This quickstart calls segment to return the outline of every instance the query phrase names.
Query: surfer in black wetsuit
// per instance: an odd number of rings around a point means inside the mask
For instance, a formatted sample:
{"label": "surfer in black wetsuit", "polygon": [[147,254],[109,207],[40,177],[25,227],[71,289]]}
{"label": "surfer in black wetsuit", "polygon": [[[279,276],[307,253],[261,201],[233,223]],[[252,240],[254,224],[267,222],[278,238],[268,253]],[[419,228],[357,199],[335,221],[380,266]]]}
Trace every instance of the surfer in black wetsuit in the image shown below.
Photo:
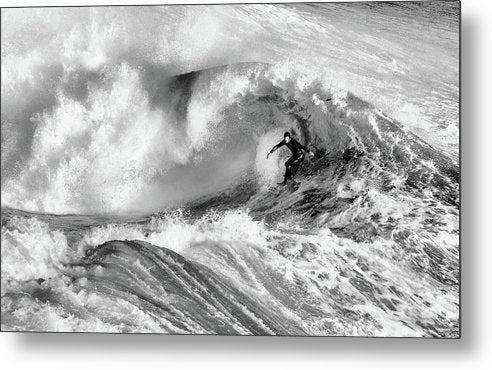
{"label": "surfer in black wetsuit", "polygon": [[285,145],[289,148],[293,155],[285,162],[286,169],[282,185],[286,184],[288,179],[293,179],[294,176],[300,164],[305,158],[305,152],[309,153],[311,156],[314,155],[307,147],[301,144],[296,140],[292,138],[290,132],[285,132],[283,140],[272,148],[271,150],[267,155],[267,157],[281,147]]}

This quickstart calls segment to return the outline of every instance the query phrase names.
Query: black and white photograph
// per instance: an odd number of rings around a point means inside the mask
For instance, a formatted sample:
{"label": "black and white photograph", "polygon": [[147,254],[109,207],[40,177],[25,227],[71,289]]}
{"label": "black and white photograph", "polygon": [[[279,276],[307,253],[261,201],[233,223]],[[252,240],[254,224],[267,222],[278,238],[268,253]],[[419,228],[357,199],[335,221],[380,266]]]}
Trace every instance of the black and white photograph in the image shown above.
{"label": "black and white photograph", "polygon": [[460,162],[460,2],[452,1],[361,2],[20,7],[3,7],[1,13],[1,328],[5,332],[55,332],[201,334],[237,336],[276,336],[428,338],[452,339],[461,337]]}

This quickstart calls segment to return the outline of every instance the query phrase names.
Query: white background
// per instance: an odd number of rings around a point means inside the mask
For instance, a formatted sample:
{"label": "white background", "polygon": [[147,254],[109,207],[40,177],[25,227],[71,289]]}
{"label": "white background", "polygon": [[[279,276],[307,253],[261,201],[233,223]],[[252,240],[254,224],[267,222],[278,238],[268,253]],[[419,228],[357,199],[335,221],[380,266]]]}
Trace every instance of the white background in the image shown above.
{"label": "white background", "polygon": [[[492,19],[492,2],[480,0],[462,0],[462,53],[461,80],[462,106],[461,129],[462,177],[462,336],[461,340],[401,339],[221,337],[207,336],[61,334],[34,334],[0,333],[0,365],[4,369],[121,369],[146,368],[150,366],[159,368],[242,369],[317,369],[326,368],[349,369],[353,368],[374,369],[460,369],[489,368],[492,363],[492,283],[492,247],[488,229],[492,228],[490,187],[492,154],[491,129],[492,97],[490,93],[492,78],[490,70],[492,66]],[[54,1],[0,0],[0,6],[52,5],[135,4],[137,0],[60,0]],[[169,3],[173,0],[145,0],[140,3]],[[174,3],[197,3],[205,0],[175,0]]]}

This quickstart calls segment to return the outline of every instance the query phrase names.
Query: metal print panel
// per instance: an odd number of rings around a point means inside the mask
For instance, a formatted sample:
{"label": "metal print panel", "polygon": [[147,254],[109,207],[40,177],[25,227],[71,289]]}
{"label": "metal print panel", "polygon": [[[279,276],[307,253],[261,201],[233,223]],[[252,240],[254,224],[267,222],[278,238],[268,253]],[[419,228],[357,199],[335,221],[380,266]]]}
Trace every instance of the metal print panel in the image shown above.
{"label": "metal print panel", "polygon": [[1,327],[3,331],[44,331],[245,335],[422,337],[455,338],[460,336],[459,305],[459,45],[460,3],[446,2],[248,4],[220,5],[27,8],[1,9]]}

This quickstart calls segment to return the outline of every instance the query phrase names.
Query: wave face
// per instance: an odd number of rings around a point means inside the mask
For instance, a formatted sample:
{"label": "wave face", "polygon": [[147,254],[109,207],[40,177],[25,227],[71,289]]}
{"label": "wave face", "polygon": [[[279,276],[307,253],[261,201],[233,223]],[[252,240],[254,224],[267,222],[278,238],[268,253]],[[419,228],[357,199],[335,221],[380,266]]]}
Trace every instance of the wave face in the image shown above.
{"label": "wave face", "polygon": [[457,256],[453,231],[442,232],[442,218],[439,228],[428,227],[417,235],[408,235],[410,228],[404,221],[393,228],[393,238],[381,236],[366,241],[364,229],[351,238],[338,236],[327,227],[307,228],[282,223],[273,227],[264,221],[256,221],[244,211],[211,212],[198,218],[187,216],[180,212],[127,222],[75,216],[37,216],[4,210],[2,232],[2,330],[85,331],[242,334],[251,335],[323,335],[416,336],[455,337],[458,333],[457,281],[458,277]]}
{"label": "wave face", "polygon": [[[321,139],[330,152],[348,144],[338,126],[351,124],[350,119],[335,120],[339,113],[332,104],[315,104],[336,93],[342,105],[347,91],[376,107],[436,147],[456,158],[458,118],[458,28],[456,4],[412,4],[397,6],[389,4],[265,5],[229,6],[28,9],[12,9],[4,11],[2,27],[2,205],[30,211],[58,213],[144,212],[176,205],[227,187],[248,169],[260,144],[272,144],[274,134],[299,125],[294,114],[286,111],[285,101],[310,112],[317,123],[310,135]],[[206,68],[260,60],[273,65],[269,68],[256,64],[210,69]],[[268,95],[275,99],[275,107],[268,106]],[[351,111],[362,113],[363,108],[352,105]],[[148,34],[149,29],[157,30],[151,38]],[[302,132],[301,139],[312,140]],[[321,127],[329,120],[331,127]],[[329,138],[328,129],[335,131]]]}
{"label": "wave face", "polygon": [[156,78],[157,71],[138,73],[128,65],[121,64],[97,76],[98,84],[92,84],[83,102],[61,96],[55,109],[36,118],[40,123],[31,143],[32,155],[13,177],[7,175],[2,188],[2,202],[9,207],[40,212],[63,213],[147,212],[180,205],[207,195],[217,194],[239,183],[255,178],[263,184],[275,181],[283,171],[279,156],[267,161],[265,154],[279,139],[285,130],[293,131],[301,141],[310,143],[324,159],[365,154],[373,167],[387,166],[386,173],[399,177],[417,176],[412,181],[426,183],[424,172],[457,178],[457,171],[450,158],[429,146],[371,105],[350,93],[325,89],[318,79],[311,79],[286,67],[251,63],[215,68],[173,77]]}
{"label": "wave face", "polygon": [[[151,332],[265,335],[341,335],[458,337],[459,333],[459,165],[457,155],[457,58],[450,50],[457,46],[454,3],[424,5],[327,5],[141,8],[49,9],[53,22],[31,41],[21,39],[26,30],[13,21],[43,22],[44,10],[12,10],[9,18],[2,16],[2,31],[10,31],[2,47],[2,123],[2,330]],[[287,153],[281,150],[266,159],[266,155],[287,129],[315,152],[298,170],[299,186],[271,187],[281,180]],[[433,29],[418,39],[419,48],[411,48],[417,40],[408,39],[408,29],[419,34],[422,24]],[[156,26],[157,36],[150,38],[141,24]],[[353,22],[353,17],[369,17],[367,22]],[[408,14],[409,24],[395,19]],[[403,51],[411,49],[418,63]],[[428,60],[442,60],[440,67]]]}

